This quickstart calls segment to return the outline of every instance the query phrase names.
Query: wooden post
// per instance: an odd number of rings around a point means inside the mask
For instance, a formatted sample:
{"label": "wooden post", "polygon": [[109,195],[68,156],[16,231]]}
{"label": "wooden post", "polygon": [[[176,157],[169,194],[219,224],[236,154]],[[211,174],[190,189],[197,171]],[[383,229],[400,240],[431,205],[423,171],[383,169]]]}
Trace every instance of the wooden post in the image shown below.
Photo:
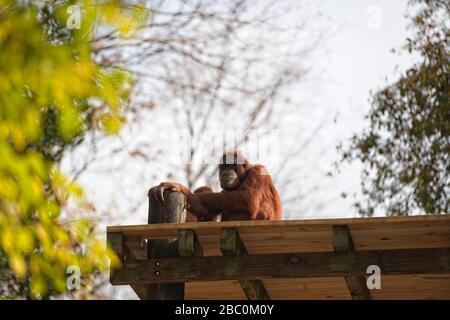
{"label": "wooden post", "polygon": [[[221,230],[220,247],[221,251],[224,256],[233,256],[248,255],[247,249],[242,241],[236,228],[225,228]],[[239,280],[240,284],[246,296],[250,300],[270,300],[270,297],[266,289],[262,280],[257,279],[255,280]]]}
{"label": "wooden post", "polygon": [[[141,237],[127,237],[125,240],[125,250],[126,262],[133,262],[145,260],[147,259],[147,254],[144,242],[143,244]],[[137,284],[131,284],[130,286],[141,300],[147,300],[147,285]]]}
{"label": "wooden post", "polygon": [[[107,233],[107,242],[110,246],[112,250],[120,261],[121,264],[123,264],[125,259],[125,249],[124,240],[122,234],[117,232],[110,232],[112,233]],[[114,272],[117,271],[112,268],[110,270],[110,278],[111,280],[114,276]]]}
{"label": "wooden post", "polygon": [[[334,251],[339,252],[355,252],[355,248],[350,231],[347,225],[332,225],[332,240]],[[345,281],[346,281],[349,292],[353,300],[371,300],[372,298],[369,290],[367,286],[365,276],[361,275],[350,275],[345,277]]]}
{"label": "wooden post", "polygon": [[179,255],[184,257],[197,256],[203,256],[203,250],[194,230],[188,229],[179,229],[178,232],[178,249]]}
{"label": "wooden post", "polygon": [[[180,192],[174,192],[169,190],[165,190],[163,195],[165,201],[162,203],[149,201],[148,224],[162,223],[184,223],[186,219],[187,198]],[[147,286],[147,295],[146,299],[151,300],[180,300],[184,299],[184,283],[160,283]],[[147,255],[148,259],[179,257],[178,246],[178,240],[176,239],[151,239],[147,240]],[[154,272],[164,273],[163,269]]]}

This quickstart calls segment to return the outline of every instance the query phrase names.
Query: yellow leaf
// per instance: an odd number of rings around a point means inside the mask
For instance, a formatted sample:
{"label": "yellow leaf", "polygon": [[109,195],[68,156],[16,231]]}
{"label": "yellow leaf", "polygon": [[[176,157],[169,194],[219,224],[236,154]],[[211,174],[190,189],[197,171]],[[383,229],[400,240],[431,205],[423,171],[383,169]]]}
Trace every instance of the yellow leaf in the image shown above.
{"label": "yellow leaf", "polygon": [[47,289],[47,284],[45,280],[41,277],[33,277],[30,281],[30,286],[33,296],[35,296],[37,298],[41,297],[46,293]]}
{"label": "yellow leaf", "polygon": [[9,255],[9,260],[10,266],[11,268],[18,278],[24,278],[26,274],[26,266],[25,261],[22,255],[15,253],[13,253]]}
{"label": "yellow leaf", "polygon": [[74,196],[78,198],[82,198],[84,196],[84,192],[82,187],[73,183],[70,183],[67,188],[69,193],[70,193]]}
{"label": "yellow leaf", "polygon": [[110,115],[104,115],[101,120],[103,125],[103,127],[106,133],[111,134],[117,133],[120,129],[123,123],[123,119],[120,118],[122,117]]}
{"label": "yellow leaf", "polygon": [[35,226],[36,234],[39,240],[44,243],[49,242],[50,239],[47,230],[40,224],[39,224]]}
{"label": "yellow leaf", "polygon": [[15,233],[15,238],[18,249],[25,253],[31,253],[34,248],[35,243],[33,234],[32,233],[29,229],[25,228],[19,228]]}
{"label": "yellow leaf", "polygon": [[107,254],[110,260],[110,266],[112,269],[116,269],[120,268],[122,264],[121,261],[115,252],[108,246],[107,250]]}
{"label": "yellow leaf", "polygon": [[75,107],[71,106],[65,106],[60,109],[60,115],[58,124],[61,135],[64,140],[68,141],[78,134],[81,129],[81,124],[82,126],[81,120],[77,111]]}

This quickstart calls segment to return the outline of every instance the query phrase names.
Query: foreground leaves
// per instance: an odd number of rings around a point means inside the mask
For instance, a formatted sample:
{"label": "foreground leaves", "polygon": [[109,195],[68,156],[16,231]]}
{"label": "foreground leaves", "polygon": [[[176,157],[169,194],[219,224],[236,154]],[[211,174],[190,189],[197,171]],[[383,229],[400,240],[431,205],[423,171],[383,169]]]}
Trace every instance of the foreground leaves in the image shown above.
{"label": "foreground leaves", "polygon": [[[66,221],[65,211],[71,205],[84,203],[83,189],[59,171],[58,164],[67,146],[79,144],[89,130],[99,130],[109,134],[118,132],[123,122],[123,102],[128,96],[131,83],[129,75],[122,69],[102,69],[93,60],[88,36],[99,26],[118,29],[128,36],[135,25],[136,15],[144,14],[145,10],[136,6],[136,10],[124,9],[120,1],[105,1],[97,3],[90,1],[46,1],[20,2],[0,0],[0,296],[21,296],[31,298],[44,298],[67,291],[66,278],[67,267],[72,265],[79,266],[83,278],[107,269],[109,252],[104,243],[94,235],[94,226],[87,220]],[[79,29],[69,30],[65,26],[68,16],[68,6],[76,4],[84,9]],[[117,265],[117,258],[111,260]]]}

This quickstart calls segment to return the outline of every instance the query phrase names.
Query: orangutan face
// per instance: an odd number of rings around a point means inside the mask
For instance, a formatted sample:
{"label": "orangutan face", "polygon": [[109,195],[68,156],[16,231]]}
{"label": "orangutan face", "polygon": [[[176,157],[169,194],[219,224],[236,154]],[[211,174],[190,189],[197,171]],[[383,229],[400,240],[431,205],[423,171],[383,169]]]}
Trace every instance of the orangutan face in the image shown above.
{"label": "orangutan face", "polygon": [[238,188],[239,184],[239,176],[235,164],[221,164],[219,167],[219,173],[220,185],[222,189],[227,190],[233,190]]}

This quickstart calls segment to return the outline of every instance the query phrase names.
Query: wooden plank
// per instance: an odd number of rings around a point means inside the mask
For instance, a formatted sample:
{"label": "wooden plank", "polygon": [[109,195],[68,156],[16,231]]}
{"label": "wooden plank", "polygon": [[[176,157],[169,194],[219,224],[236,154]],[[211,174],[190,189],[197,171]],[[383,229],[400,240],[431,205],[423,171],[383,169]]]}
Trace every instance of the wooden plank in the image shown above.
{"label": "wooden plank", "polygon": [[[132,252],[126,247],[124,238],[121,233],[111,232],[113,233],[107,233],[107,241],[110,245],[112,249],[117,256],[121,260],[122,264],[126,261],[131,262],[136,261],[136,259]],[[147,285],[131,284],[131,287],[140,299],[145,299],[147,295],[146,289]],[[118,270],[110,269],[110,279],[114,277],[114,272],[121,272]]]}
{"label": "wooden plank", "polygon": [[339,252],[355,251],[355,249],[351,235],[347,225],[333,225],[332,228],[332,239],[333,247],[334,251]]}
{"label": "wooden plank", "polygon": [[203,250],[194,230],[186,229],[178,230],[178,251],[180,255],[185,257],[192,256],[203,256]]}
{"label": "wooden plank", "polygon": [[356,250],[376,250],[402,248],[406,249],[411,248],[427,248],[450,247],[450,221],[430,221],[428,222],[405,222],[393,224],[359,225],[349,225],[349,227]]}
{"label": "wooden plank", "polygon": [[[348,292],[344,278],[340,277],[324,277],[322,278],[287,278],[265,279],[263,281],[267,291],[270,292],[270,300],[351,300],[351,296]],[[199,300],[246,300],[247,298],[241,289],[239,281],[235,280],[229,280],[225,281],[191,282],[186,282],[186,299]],[[210,288],[214,288],[213,292]]]}
{"label": "wooden plank", "polygon": [[403,300],[407,299],[434,300],[450,300],[450,274],[441,274],[425,275],[414,274],[410,275],[395,275],[397,276],[387,275],[381,277],[381,290],[371,290],[372,295],[375,300],[384,300],[399,299]]}
{"label": "wooden plank", "polygon": [[[130,237],[125,240],[125,261],[130,262],[134,262],[140,260],[146,260],[146,250],[145,246],[142,248],[143,243],[141,243],[141,238],[137,237]],[[147,285],[143,284],[131,284],[130,286],[138,297],[142,300],[147,300]],[[142,251],[145,251],[144,259]]]}
{"label": "wooden plank", "polygon": [[[113,250],[122,262],[123,263],[126,261],[131,262],[136,261],[136,257],[134,256],[132,252],[126,245],[125,239],[121,233],[111,232],[113,233],[107,232],[107,241],[110,245]],[[131,287],[140,299],[146,299],[146,285],[132,284]],[[119,272],[119,270],[110,269],[110,280],[113,276],[114,272]]]}
{"label": "wooden plank", "polygon": [[[220,247],[223,255],[226,256],[232,256],[247,255],[248,253],[246,248],[242,241],[236,228],[226,228],[221,231]],[[257,280],[239,280],[242,289],[249,300],[270,300],[270,297],[266,290],[265,286],[261,280],[255,279]]]}
{"label": "wooden plank", "polygon": [[189,282],[185,283],[185,299],[188,300],[248,300],[240,285],[239,281],[235,280],[227,280],[225,281],[218,281],[196,282]]}
{"label": "wooden plank", "polygon": [[[303,252],[323,252],[332,251],[332,224],[339,222],[348,223],[356,251],[429,248],[450,248],[450,215],[440,216],[339,219],[319,220],[293,221],[278,221],[274,223],[269,221],[207,222],[199,223],[165,224],[160,232],[161,224],[152,225],[149,232],[137,231],[132,227],[132,232],[124,232],[126,245],[130,235],[144,238],[159,239],[167,239],[167,234],[176,239],[178,230],[192,225],[205,256],[221,255],[220,246],[220,231],[224,226],[237,224],[238,232],[250,255],[256,254]],[[374,299],[445,299],[450,299],[450,291],[449,274],[386,275],[382,268],[382,289],[370,291]],[[345,299],[350,298],[343,275],[336,277],[304,278],[264,278],[263,282],[272,299]],[[192,299],[212,299],[224,297],[228,299],[240,299],[245,298],[238,280],[222,280],[210,282],[195,281],[185,283],[186,297]],[[337,279],[342,279],[343,286],[338,285]],[[129,230],[130,226],[124,226],[125,230]],[[128,260],[127,253],[124,258]],[[214,286],[214,292],[210,291]]]}
{"label": "wooden plank", "polygon": [[[125,251],[124,238],[122,234],[118,232],[107,232],[107,243],[118,258],[122,264],[122,268],[124,263],[125,257]],[[110,268],[110,282],[112,283],[111,281],[118,270],[116,270],[112,268]]]}
{"label": "wooden plank", "polygon": [[[243,233],[239,228],[238,230],[240,237],[244,243],[249,254],[276,253],[305,252],[323,252],[332,251],[331,238],[331,227],[328,230],[319,232],[304,232],[298,231],[290,233],[273,233],[269,231],[262,233]],[[204,232],[204,230],[195,230],[206,256],[221,255],[220,246],[220,233],[218,232],[213,234]]]}
{"label": "wooden plank", "polygon": [[[371,295],[374,300],[398,299],[405,300],[412,300],[416,299],[425,300],[435,299],[444,300],[450,300],[450,274],[423,274],[421,275],[414,274],[410,275],[382,275],[381,282],[381,289],[371,290]],[[322,277],[320,278],[287,278],[265,279],[263,281],[266,288],[269,293],[272,300],[348,300],[352,299],[348,291],[344,277]],[[206,300],[245,300],[246,298],[237,280],[230,280],[226,281],[190,282],[186,283],[186,299]],[[210,288],[214,288],[213,292]]]}
{"label": "wooden plank", "polygon": [[[347,225],[332,225],[332,239],[334,251],[339,252],[355,252],[355,247],[349,229]],[[353,300],[371,300],[372,298],[369,289],[368,289],[365,276],[361,275],[349,275],[344,277],[350,294]]]}
{"label": "wooden plank", "polygon": [[266,289],[270,292],[272,300],[286,299],[291,300],[350,300],[352,299],[348,291],[344,277],[323,277],[321,278],[289,278],[265,279],[264,282]]}
{"label": "wooden plank", "polygon": [[125,253],[124,238],[122,234],[118,232],[107,232],[107,242],[110,246],[113,251],[121,261],[124,261]]}
{"label": "wooden plank", "polygon": [[[120,285],[134,283],[163,283],[197,281],[244,280],[291,277],[334,277],[351,275],[366,275],[367,266],[378,265],[381,269],[383,275],[409,274],[427,274],[446,273],[450,272],[450,249],[420,249],[342,252],[245,255],[241,256],[190,257],[159,259],[147,262],[127,263],[111,280],[111,284]],[[164,270],[158,274],[154,272]]]}
{"label": "wooden plank", "polygon": [[[146,300],[148,297],[148,292],[147,285],[143,284],[130,284],[130,286],[138,297],[142,300]],[[138,260],[134,260],[134,257],[129,260],[130,261],[136,261]]]}
{"label": "wooden plank", "polygon": [[[330,224],[322,224],[326,222],[336,222],[347,221],[356,250],[408,249],[419,248],[450,248],[450,215],[445,216],[427,216],[415,217],[375,218],[315,220],[287,221],[249,221],[213,222],[174,224],[161,224],[145,226],[132,226],[120,227],[126,236],[133,235],[141,236],[145,238],[158,239],[176,238],[179,229],[191,229],[195,231],[203,249],[205,256],[220,255],[219,241],[221,228],[230,227],[236,227],[242,240],[245,244],[249,254],[307,252],[324,252],[333,250],[331,238],[332,232]],[[412,218],[411,222],[405,218]]]}
{"label": "wooden plank", "polygon": [[431,215],[409,216],[385,217],[357,218],[327,219],[292,220],[272,221],[251,220],[243,221],[224,221],[219,223],[215,222],[207,222],[197,223],[193,222],[180,224],[164,224],[142,225],[118,226],[107,226],[108,232],[120,232],[126,235],[136,235],[162,237],[176,237],[176,229],[192,229],[197,230],[201,229],[242,228],[249,227],[256,228],[255,231],[258,227],[265,228],[270,227],[273,231],[275,227],[282,227],[281,231],[287,226],[305,228],[300,231],[308,231],[310,227],[316,230],[320,227],[345,224],[346,225],[363,225],[386,224],[409,223],[413,225],[422,222],[445,222],[450,223],[450,215]]}
{"label": "wooden plank", "polygon": [[125,240],[125,244],[126,248],[132,255],[134,260],[146,260],[147,258],[147,251],[145,243],[145,240],[140,237],[127,237]]}

